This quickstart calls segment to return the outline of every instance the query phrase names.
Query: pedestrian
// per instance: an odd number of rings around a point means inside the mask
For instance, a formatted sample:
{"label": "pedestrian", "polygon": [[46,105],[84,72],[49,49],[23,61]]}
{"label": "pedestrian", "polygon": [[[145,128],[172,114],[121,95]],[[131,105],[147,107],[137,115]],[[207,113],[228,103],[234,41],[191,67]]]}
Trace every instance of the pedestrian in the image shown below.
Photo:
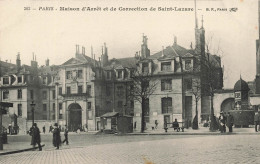
{"label": "pedestrian", "polygon": [[157,129],[158,125],[158,121],[156,119],[155,121],[155,129]]}
{"label": "pedestrian", "polygon": [[234,123],[234,119],[232,115],[231,116],[230,112],[228,112],[227,121],[227,127],[229,128],[229,132],[232,132],[232,127]]}
{"label": "pedestrian", "polygon": [[225,118],[224,114],[222,110],[220,113],[219,119],[220,125],[220,129],[221,133],[225,133],[226,131],[226,116]]}
{"label": "pedestrian", "polygon": [[136,130],[136,126],[137,122],[135,120],[134,125],[134,130]]}
{"label": "pedestrian", "polygon": [[49,129],[49,133],[51,133],[53,129],[52,125],[50,125]]}
{"label": "pedestrian", "polygon": [[53,144],[55,148],[56,146],[56,150],[57,148],[58,150],[61,143],[60,128],[59,130],[58,123],[56,123],[54,124],[53,135]]}
{"label": "pedestrian", "polygon": [[63,143],[64,143],[65,141],[67,146],[69,144],[68,139],[68,130],[67,125],[65,125],[65,129],[64,134],[65,140],[64,138]]}
{"label": "pedestrian", "polygon": [[257,112],[255,112],[254,120],[255,126],[255,132],[258,132],[257,126],[258,128],[260,118],[259,117],[259,113]]}
{"label": "pedestrian", "polygon": [[45,135],[45,124],[43,127],[43,132]]}
{"label": "pedestrian", "polygon": [[34,123],[32,128],[31,131],[32,129],[31,135],[32,133],[32,144],[35,149],[35,145],[38,144],[39,151],[42,151],[42,148],[40,142],[41,144],[40,132],[39,128],[38,128],[36,123]]}

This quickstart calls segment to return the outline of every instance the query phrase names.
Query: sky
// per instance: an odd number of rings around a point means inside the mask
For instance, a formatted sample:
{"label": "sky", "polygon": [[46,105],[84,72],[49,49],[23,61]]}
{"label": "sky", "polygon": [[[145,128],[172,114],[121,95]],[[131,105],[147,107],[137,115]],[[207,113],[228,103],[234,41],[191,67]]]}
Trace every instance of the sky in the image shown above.
{"label": "sky", "polygon": [[[97,60],[101,53],[102,45],[106,42],[108,50],[109,59],[116,58],[133,57],[136,51],[140,51],[143,32],[148,38],[148,47],[151,51],[151,55],[161,50],[163,45],[165,47],[173,44],[175,35],[177,38],[177,43],[185,48],[189,48],[192,41],[194,46],[195,35],[194,31],[195,25],[195,11],[158,11],[158,7],[194,8],[194,0],[164,0],[160,1],[156,0],[109,0],[85,1],[79,0],[71,1],[67,0],[51,1],[44,0],[40,1],[13,1],[1,0],[0,5],[0,60],[15,63],[17,53],[20,52],[22,64],[30,65],[30,62],[34,53],[38,62],[39,66],[44,65],[48,57],[51,65],[57,65],[61,64],[75,56],[76,44],[86,47],[86,56],[91,56],[91,47],[92,45]],[[224,67],[224,88],[232,88],[241,75],[242,79],[249,81],[254,80],[256,69],[255,56],[256,58],[256,41],[259,37],[258,12],[257,0],[197,0],[197,15],[200,28],[202,15],[205,22],[203,24],[206,31],[206,41],[210,44],[209,49],[211,53],[218,53],[222,58],[222,64]],[[60,7],[80,8],[87,7],[100,7],[102,11],[60,11]],[[119,11],[119,7],[128,8],[134,8],[139,7],[148,9],[148,11]],[[43,11],[38,9],[41,7],[54,7],[54,11]],[[229,11],[206,11],[206,8],[212,9],[225,8]],[[237,8],[237,12],[230,12],[229,8]],[[113,6],[118,11],[110,11]],[[150,11],[151,7],[156,8],[156,11]],[[30,6],[30,10],[23,10]],[[106,7],[108,11],[103,11]]]}

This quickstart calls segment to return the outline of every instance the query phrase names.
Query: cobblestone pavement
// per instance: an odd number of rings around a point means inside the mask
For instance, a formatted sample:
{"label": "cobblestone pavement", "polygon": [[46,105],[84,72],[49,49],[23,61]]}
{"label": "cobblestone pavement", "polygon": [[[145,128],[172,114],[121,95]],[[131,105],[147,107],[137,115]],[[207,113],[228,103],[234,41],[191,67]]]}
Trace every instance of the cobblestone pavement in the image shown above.
{"label": "cobblestone pavement", "polygon": [[17,154],[8,155],[0,157],[0,163],[17,163],[21,164],[40,163],[56,163],[54,164],[79,163],[116,164],[142,164],[147,163],[161,164],[173,163],[171,164],[186,163],[260,163],[260,144],[258,135],[219,135],[217,136],[204,136],[183,138],[167,139],[148,141],[118,143],[98,145],[91,145],[83,147],[75,147],[71,148],[64,145],[61,150],[56,150],[53,148],[48,148],[41,152],[37,151],[26,152]]}

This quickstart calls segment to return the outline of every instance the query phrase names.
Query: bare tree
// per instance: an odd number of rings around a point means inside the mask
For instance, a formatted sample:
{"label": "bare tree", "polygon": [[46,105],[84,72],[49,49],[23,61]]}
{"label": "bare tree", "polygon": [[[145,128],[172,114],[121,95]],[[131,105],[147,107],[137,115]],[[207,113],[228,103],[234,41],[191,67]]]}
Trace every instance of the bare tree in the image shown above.
{"label": "bare tree", "polygon": [[210,126],[210,130],[213,131],[217,130],[218,129],[218,125],[215,118],[214,111],[213,102],[215,90],[223,87],[223,75],[221,66],[220,57],[216,56],[210,55],[208,49],[207,52],[203,57],[202,55],[200,59],[201,71],[201,87],[202,95],[206,96],[210,96],[211,107],[210,108],[211,112],[210,113],[210,121],[211,119]]}
{"label": "bare tree", "polygon": [[195,72],[192,79],[192,91],[191,89],[193,96],[194,94],[195,100],[194,98],[195,104],[195,108],[196,112],[195,116],[193,120],[192,129],[198,129],[198,103],[201,98],[201,82],[199,78],[195,75]]}
{"label": "bare tree", "polygon": [[152,75],[148,73],[142,73],[138,71],[135,71],[132,76],[131,79],[132,80],[130,86],[130,95],[129,95],[131,99],[136,101],[140,102],[141,106],[142,113],[141,116],[141,133],[143,133],[145,129],[145,115],[147,112],[147,103],[146,103],[149,98],[154,92],[156,88],[157,84],[158,83],[152,80]]}

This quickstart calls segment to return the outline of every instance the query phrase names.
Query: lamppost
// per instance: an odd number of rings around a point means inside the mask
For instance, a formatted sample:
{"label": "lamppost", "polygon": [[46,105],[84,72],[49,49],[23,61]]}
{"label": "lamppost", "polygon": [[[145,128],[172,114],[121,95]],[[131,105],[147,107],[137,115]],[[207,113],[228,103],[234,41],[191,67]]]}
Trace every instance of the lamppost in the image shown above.
{"label": "lamppost", "polygon": [[31,105],[32,117],[32,127],[34,123],[34,112],[36,103],[35,105],[34,101],[31,101],[33,102],[29,105]]}

